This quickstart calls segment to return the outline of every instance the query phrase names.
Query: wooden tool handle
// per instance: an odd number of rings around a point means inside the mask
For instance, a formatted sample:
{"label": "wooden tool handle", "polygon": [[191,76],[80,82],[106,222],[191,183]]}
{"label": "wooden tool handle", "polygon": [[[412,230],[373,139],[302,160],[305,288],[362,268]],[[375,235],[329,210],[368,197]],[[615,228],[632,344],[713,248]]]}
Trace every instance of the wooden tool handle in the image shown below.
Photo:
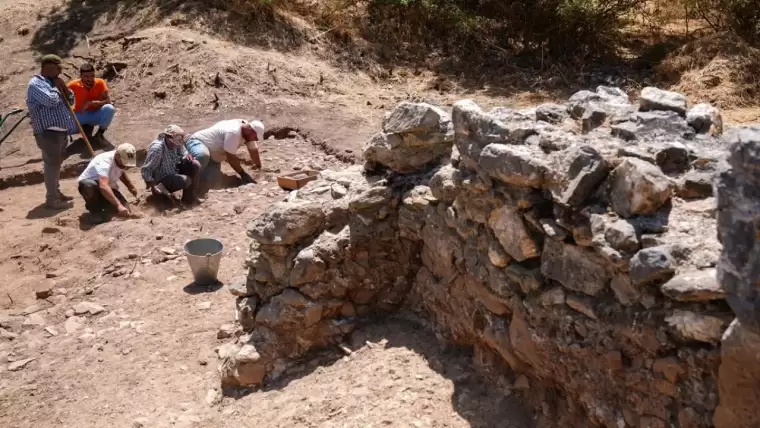
{"label": "wooden tool handle", "polygon": [[95,153],[89,141],[88,137],[84,131],[72,107],[71,103],[70,103],[66,94],[61,94],[67,106],[72,117],[75,122],[82,137],[92,157],[94,157]]}

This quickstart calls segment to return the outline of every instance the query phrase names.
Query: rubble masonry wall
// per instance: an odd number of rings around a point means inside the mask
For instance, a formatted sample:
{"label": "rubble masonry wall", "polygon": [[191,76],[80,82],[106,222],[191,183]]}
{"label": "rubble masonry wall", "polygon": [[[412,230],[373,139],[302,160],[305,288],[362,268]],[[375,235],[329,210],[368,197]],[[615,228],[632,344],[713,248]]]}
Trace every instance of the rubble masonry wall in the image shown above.
{"label": "rubble masonry wall", "polygon": [[339,343],[367,316],[401,310],[426,318],[442,340],[472,349],[474,362],[535,406],[539,426],[668,427],[760,427],[754,413],[760,376],[746,366],[759,362],[755,281],[760,271],[758,244],[760,128],[732,129],[724,136],[720,111],[704,103],[689,108],[683,95],[654,88],[644,88],[636,105],[617,87],[577,92],[566,104],[548,104],[520,111],[502,107],[486,111],[467,99],[454,105],[451,113],[425,103],[401,103],[384,118],[383,129],[364,146],[365,166],[327,172],[251,222],[248,232],[252,239],[246,280],[232,286],[240,329],[234,341],[220,349],[222,382],[231,386],[256,385],[276,377],[310,351]]}

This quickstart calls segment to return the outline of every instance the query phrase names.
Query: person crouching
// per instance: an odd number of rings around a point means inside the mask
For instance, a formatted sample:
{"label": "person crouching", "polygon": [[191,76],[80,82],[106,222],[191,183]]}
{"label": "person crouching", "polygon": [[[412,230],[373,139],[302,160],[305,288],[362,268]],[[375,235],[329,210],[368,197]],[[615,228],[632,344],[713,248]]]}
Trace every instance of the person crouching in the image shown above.
{"label": "person crouching", "polygon": [[109,220],[111,214],[126,218],[133,215],[126,200],[119,190],[119,181],[123,182],[132,195],[137,196],[137,190],[128,177],[124,172],[125,169],[136,167],[136,150],[133,145],[126,143],[118,146],[115,150],[102,153],[93,158],[78,179],[78,189],[85,202],[86,209],[90,212],[94,223],[101,223]]}
{"label": "person crouching", "polygon": [[172,193],[182,190],[182,202],[188,205],[196,202],[195,192],[198,187],[201,167],[200,163],[190,155],[184,146],[186,135],[182,128],[176,125],[169,125],[149,147],[146,159],[140,171],[148,189],[156,196],[162,195],[166,196],[165,192]]}
{"label": "person crouching", "polygon": [[245,145],[247,149],[254,168],[261,169],[261,161],[257,141],[264,141],[264,124],[256,120],[248,121],[241,119],[222,120],[208,128],[196,132],[189,137],[186,143],[186,148],[200,164],[202,169],[200,183],[204,194],[208,189],[217,188],[221,177],[221,163],[226,161],[239,176],[244,184],[254,183],[253,179],[243,168],[240,159],[237,155],[237,150],[241,145]]}

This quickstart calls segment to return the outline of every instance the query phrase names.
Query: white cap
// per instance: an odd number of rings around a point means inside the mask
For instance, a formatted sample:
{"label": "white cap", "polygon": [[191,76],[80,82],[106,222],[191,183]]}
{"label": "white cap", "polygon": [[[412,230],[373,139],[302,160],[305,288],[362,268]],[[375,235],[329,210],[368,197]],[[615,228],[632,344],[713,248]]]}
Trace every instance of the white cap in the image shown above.
{"label": "white cap", "polygon": [[136,155],[136,150],[133,145],[128,143],[124,143],[117,147],[116,151],[119,156],[121,163],[126,167],[132,168],[137,166]]}
{"label": "white cap", "polygon": [[257,135],[258,139],[258,141],[263,141],[264,139],[265,128],[264,124],[260,121],[256,120],[252,120],[248,122],[251,127],[253,128]]}

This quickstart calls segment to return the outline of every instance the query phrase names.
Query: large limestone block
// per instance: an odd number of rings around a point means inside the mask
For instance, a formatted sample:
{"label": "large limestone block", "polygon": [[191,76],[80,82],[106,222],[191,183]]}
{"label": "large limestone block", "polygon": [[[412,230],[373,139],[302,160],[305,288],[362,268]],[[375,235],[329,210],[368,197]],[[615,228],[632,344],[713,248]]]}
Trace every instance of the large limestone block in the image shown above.
{"label": "large limestone block", "polygon": [[718,279],[727,292],[727,301],[744,327],[760,332],[760,301],[756,285],[760,279],[760,216],[760,167],[760,126],[731,129],[726,138],[730,144],[729,164],[722,167],[715,184],[716,191],[718,236],[724,247],[718,267]]}
{"label": "large limestone block", "polygon": [[317,324],[321,319],[323,311],[322,304],[309,301],[308,299],[296,290],[288,288],[278,295],[271,299],[259,309],[256,315],[255,321],[257,325],[265,326],[277,332],[299,331]]}
{"label": "large limestone block", "polygon": [[611,269],[608,263],[595,252],[584,248],[553,240],[545,240],[541,263],[541,273],[546,277],[557,281],[568,289],[590,295],[596,295],[608,285],[612,277]]}
{"label": "large limestone block", "polygon": [[627,218],[637,215],[646,215],[653,214],[667,202],[669,201],[673,193],[674,185],[667,176],[665,176],[659,168],[645,161],[634,158],[626,158],[611,174],[610,181],[610,197],[614,211],[623,218]]}
{"label": "large limestone block", "polygon": [[326,264],[320,257],[316,255],[313,248],[307,247],[299,252],[295,258],[292,269],[289,275],[291,286],[298,286],[317,281],[323,278],[326,271]]}
{"label": "large limestone block", "polygon": [[679,93],[663,90],[653,87],[646,87],[641,91],[639,102],[641,111],[659,110],[662,111],[673,111],[683,116],[686,115],[687,103],[686,97]]}
{"label": "large limestone block", "polygon": [[526,146],[510,145],[494,143],[486,146],[480,154],[479,167],[491,177],[505,183],[518,186],[539,188],[544,184],[548,170],[545,162],[537,151]]}
{"label": "large limestone block", "polygon": [[671,253],[671,248],[666,246],[657,246],[643,249],[636,253],[630,262],[630,277],[632,282],[636,285],[646,285],[658,283],[669,280],[675,272],[676,266],[676,262]]}
{"label": "large limestone block", "polygon": [[447,139],[451,140],[453,128],[450,115],[446,112],[439,108],[426,103],[400,102],[383,121],[383,131],[392,134],[401,134],[428,135],[435,138]]}
{"label": "large limestone block", "polygon": [[423,145],[419,142],[406,147],[402,138],[394,134],[379,133],[372,137],[363,147],[363,158],[371,164],[376,163],[384,166],[398,173],[413,173],[438,160],[450,155],[452,147],[451,143],[431,143],[427,145]]}
{"label": "large limestone block", "polygon": [[671,111],[650,111],[646,112],[639,112],[626,116],[619,117],[612,121],[611,130],[611,134],[625,140],[646,140],[652,138],[661,136],[670,137],[676,136],[685,137],[693,136],[695,130],[688,125],[685,119],[675,112]]}
{"label": "large limestone block", "polygon": [[488,225],[493,231],[497,239],[507,253],[514,259],[518,261],[522,261],[540,256],[536,243],[530,235],[522,217],[516,209],[506,205],[492,211],[488,219]]}
{"label": "large limestone block", "polygon": [[561,124],[569,115],[567,110],[567,106],[553,103],[546,103],[548,104],[543,104],[537,107],[535,112],[537,120],[555,124]]}
{"label": "large limestone block", "polygon": [[264,362],[254,346],[250,344],[236,345],[238,344],[226,344],[220,351],[220,356],[221,362],[219,369],[222,385],[227,386],[235,387],[261,385],[268,373],[266,362]]}
{"label": "large limestone block", "polygon": [[723,319],[713,316],[705,314],[682,310],[675,310],[671,315],[665,318],[665,322],[668,324],[675,335],[680,338],[687,341],[693,341],[717,344],[720,340],[724,330],[726,323]]}
{"label": "large limestone block", "polygon": [[499,120],[495,117],[483,111],[477,104],[470,100],[463,100],[454,104],[452,111],[452,119],[457,137],[469,137],[474,140],[481,141],[485,144],[501,141],[505,141],[509,136],[510,131],[507,127],[505,123]]}
{"label": "large limestone block", "polygon": [[449,165],[447,165],[442,167],[431,177],[429,185],[433,196],[437,199],[446,202],[453,202],[456,198],[460,190],[461,180],[461,176],[460,171]]}
{"label": "large limestone block", "polygon": [[698,133],[702,134],[711,133],[714,135],[720,135],[723,131],[723,123],[722,116],[719,109],[707,103],[701,103],[690,108],[686,114],[687,123]]}
{"label": "large limestone block", "polygon": [[577,207],[581,207],[588,198],[609,173],[609,164],[592,146],[572,146],[553,155],[548,177],[549,187],[556,202]]}
{"label": "large limestone block", "polygon": [[595,92],[584,90],[578,92],[572,95],[568,101],[568,111],[573,118],[579,119],[585,114],[587,109],[591,108],[599,110],[609,114],[613,114],[631,110],[632,108],[627,94],[618,88],[599,86]]}
{"label": "large limestone block", "polygon": [[323,229],[325,215],[320,204],[309,202],[279,202],[252,221],[248,227],[248,236],[266,245],[291,245],[306,237],[312,236]]}
{"label": "large limestone block", "polygon": [[383,132],[375,135],[363,147],[363,157],[370,164],[380,164],[399,173],[409,173],[417,171],[434,162],[451,155],[454,136],[453,126],[450,115],[445,111],[426,103],[420,103],[402,102],[384,119]]}
{"label": "large limestone block", "polygon": [[698,302],[716,300],[725,298],[725,291],[717,280],[715,269],[706,269],[706,270],[686,272],[676,276],[661,286],[661,290],[663,294],[675,300],[685,302]]}

